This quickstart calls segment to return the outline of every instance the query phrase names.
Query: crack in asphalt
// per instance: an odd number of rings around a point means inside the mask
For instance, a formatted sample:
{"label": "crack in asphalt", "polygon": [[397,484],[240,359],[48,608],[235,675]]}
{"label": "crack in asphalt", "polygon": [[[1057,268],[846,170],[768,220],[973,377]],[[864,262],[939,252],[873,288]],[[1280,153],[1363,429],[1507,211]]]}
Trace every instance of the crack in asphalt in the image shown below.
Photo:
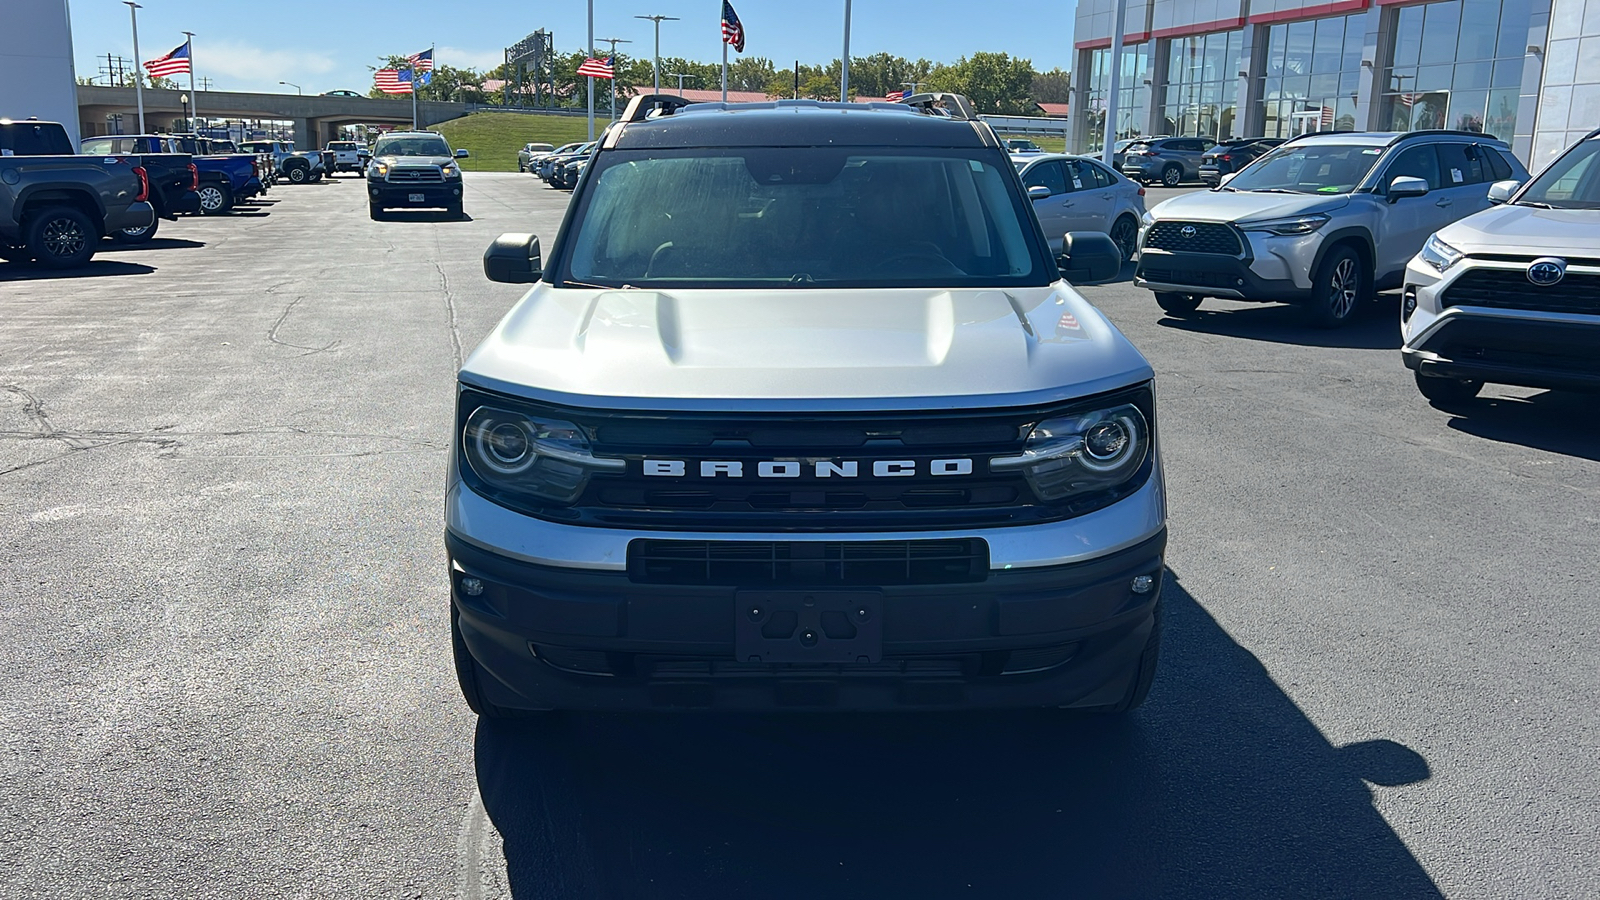
{"label": "crack in asphalt", "polygon": [[434,260],[433,265],[441,280],[447,315],[447,321],[451,339],[454,367],[454,372],[459,372],[463,364],[463,350],[460,337],[456,305],[449,284],[448,277],[438,262]]}
{"label": "crack in asphalt", "polygon": [[[307,351],[299,354],[294,358],[299,358],[327,351],[338,347],[342,343],[336,339],[321,347],[315,347],[295,343],[281,339],[276,335],[292,311],[301,301],[305,299],[305,295],[299,295],[287,305],[266,335],[269,341],[277,345]],[[273,289],[269,288],[266,293],[272,293]]]}

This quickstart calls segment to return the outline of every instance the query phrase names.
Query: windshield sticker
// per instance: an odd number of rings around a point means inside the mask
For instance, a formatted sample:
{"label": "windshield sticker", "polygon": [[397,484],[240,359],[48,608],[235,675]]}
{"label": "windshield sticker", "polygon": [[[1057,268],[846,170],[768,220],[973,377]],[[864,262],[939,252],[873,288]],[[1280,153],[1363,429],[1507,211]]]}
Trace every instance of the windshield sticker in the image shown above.
{"label": "windshield sticker", "polygon": [[1378,155],[1382,153],[1382,148],[1369,148],[1361,151],[1364,155]]}
{"label": "windshield sticker", "polygon": [[1457,168],[1452,168],[1450,171],[1453,182],[1459,184],[1464,182],[1464,177],[1462,171]]}
{"label": "windshield sticker", "polygon": [[1340,191],[1340,187],[1336,185],[1330,185],[1317,188],[1317,192],[1330,193],[1337,193]]}

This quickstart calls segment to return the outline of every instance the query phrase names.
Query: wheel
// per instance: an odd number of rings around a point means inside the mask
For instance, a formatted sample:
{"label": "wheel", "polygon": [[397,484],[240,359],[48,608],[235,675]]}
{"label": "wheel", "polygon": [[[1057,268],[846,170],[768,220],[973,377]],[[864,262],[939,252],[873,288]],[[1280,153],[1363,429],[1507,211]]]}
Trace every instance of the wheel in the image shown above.
{"label": "wheel", "polygon": [[219,183],[206,183],[201,186],[199,192],[200,203],[202,213],[208,215],[216,215],[228,213],[234,207],[235,201],[232,189],[228,185]]}
{"label": "wheel", "polygon": [[303,166],[296,166],[288,169],[286,173],[288,180],[292,183],[300,184],[306,182],[309,176],[309,171],[307,167]]}
{"label": "wheel", "polygon": [[65,206],[52,206],[28,215],[28,224],[25,230],[27,252],[42,265],[49,268],[62,269],[83,266],[92,258],[99,236],[91,219],[80,210]]}
{"label": "wheel", "polygon": [[385,215],[383,208],[377,205],[369,203],[369,212],[371,220],[379,221],[383,220]]}
{"label": "wheel", "polygon": [[1476,398],[1483,386],[1483,381],[1427,376],[1418,372],[1414,373],[1417,387],[1421,394],[1432,404],[1443,406],[1464,403]]}
{"label": "wheel", "polygon": [[1081,710],[1085,712],[1100,714],[1123,714],[1138,708],[1145,702],[1153,684],[1158,664],[1162,632],[1162,611],[1159,602],[1156,607],[1151,631],[1135,668],[1134,677],[1124,698],[1117,703]]}
{"label": "wheel", "polygon": [[1165,187],[1176,187],[1182,182],[1182,168],[1176,165],[1170,165],[1163,169],[1161,176],[1161,181]]}
{"label": "wheel", "polygon": [[526,173],[527,169],[525,164],[519,161],[518,166],[518,173]]}
{"label": "wheel", "polygon": [[1199,307],[1203,299],[1200,295],[1187,293],[1169,292],[1156,292],[1155,297],[1157,304],[1164,312],[1176,316],[1184,316],[1194,313]]}
{"label": "wheel", "polygon": [[1347,324],[1353,317],[1359,302],[1369,295],[1370,277],[1358,253],[1350,246],[1339,246],[1329,252],[1313,278],[1312,296],[1307,311],[1313,324],[1321,328],[1335,328]]}
{"label": "wheel", "polygon": [[1110,232],[1110,236],[1121,252],[1124,262],[1131,261],[1137,248],[1137,237],[1138,229],[1137,222],[1130,216],[1123,216],[1114,223]]}
{"label": "wheel", "polygon": [[134,245],[147,243],[154,237],[158,230],[160,219],[156,216],[150,225],[137,228],[127,228],[113,232],[109,235],[115,242],[128,245]]}

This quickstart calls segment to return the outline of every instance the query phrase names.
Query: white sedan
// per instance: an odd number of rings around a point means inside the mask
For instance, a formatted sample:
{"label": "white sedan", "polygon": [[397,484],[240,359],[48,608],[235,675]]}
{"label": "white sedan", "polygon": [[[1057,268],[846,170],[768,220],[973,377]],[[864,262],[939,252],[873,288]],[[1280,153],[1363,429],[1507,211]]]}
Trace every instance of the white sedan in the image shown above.
{"label": "white sedan", "polygon": [[1065,233],[1076,231],[1098,231],[1108,234],[1122,251],[1125,260],[1130,260],[1136,248],[1139,223],[1145,211],[1145,189],[1097,160],[1064,154],[1012,156],[1026,189],[1036,216],[1053,248],[1059,253]]}

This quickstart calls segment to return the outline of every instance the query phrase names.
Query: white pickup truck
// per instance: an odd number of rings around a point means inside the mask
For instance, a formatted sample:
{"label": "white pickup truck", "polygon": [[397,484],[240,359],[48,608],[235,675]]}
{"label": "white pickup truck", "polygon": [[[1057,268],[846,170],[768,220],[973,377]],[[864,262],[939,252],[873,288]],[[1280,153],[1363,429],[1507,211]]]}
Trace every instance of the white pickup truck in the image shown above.
{"label": "white pickup truck", "polygon": [[326,145],[325,150],[334,154],[334,164],[330,176],[338,172],[343,172],[347,171],[359,173],[364,170],[367,155],[362,152],[365,148],[356,141],[333,141]]}

